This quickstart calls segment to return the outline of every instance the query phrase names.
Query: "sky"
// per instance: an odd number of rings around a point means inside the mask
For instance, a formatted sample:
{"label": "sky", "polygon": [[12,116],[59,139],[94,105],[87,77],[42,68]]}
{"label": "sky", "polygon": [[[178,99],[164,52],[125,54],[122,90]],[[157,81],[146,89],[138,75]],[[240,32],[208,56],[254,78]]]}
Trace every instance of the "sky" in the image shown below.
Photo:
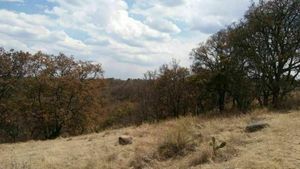
{"label": "sky", "polygon": [[12,48],[18,50],[28,51],[33,53],[39,51],[49,54],[57,54],[61,52],[81,60],[87,60],[101,63],[105,72],[104,76],[124,79],[131,78],[142,78],[144,73],[149,70],[157,69],[160,65],[171,62],[172,59],[176,59],[183,66],[189,67],[191,63],[189,52],[201,42],[205,41],[210,35],[238,20],[242,18],[245,12],[251,4],[250,0],[0,0],[0,46],[7,50]]}

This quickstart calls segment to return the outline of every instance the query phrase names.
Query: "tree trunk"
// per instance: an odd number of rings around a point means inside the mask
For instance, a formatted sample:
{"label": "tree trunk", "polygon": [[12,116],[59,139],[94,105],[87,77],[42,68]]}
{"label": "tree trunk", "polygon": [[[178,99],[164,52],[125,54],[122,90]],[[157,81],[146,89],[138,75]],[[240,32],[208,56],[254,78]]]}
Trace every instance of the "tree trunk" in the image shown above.
{"label": "tree trunk", "polygon": [[219,111],[222,112],[224,111],[225,103],[225,93],[226,92],[223,91],[219,92],[219,97],[218,101]]}
{"label": "tree trunk", "polygon": [[265,92],[264,91],[263,98],[263,104],[264,106],[268,106],[269,104],[269,97],[267,93]]}
{"label": "tree trunk", "polygon": [[272,100],[272,104],[274,108],[278,108],[279,106],[279,92],[278,91],[274,91]]}
{"label": "tree trunk", "polygon": [[260,107],[261,107],[265,106],[263,105],[263,101],[262,101],[260,96],[259,95],[256,99],[258,100]]}

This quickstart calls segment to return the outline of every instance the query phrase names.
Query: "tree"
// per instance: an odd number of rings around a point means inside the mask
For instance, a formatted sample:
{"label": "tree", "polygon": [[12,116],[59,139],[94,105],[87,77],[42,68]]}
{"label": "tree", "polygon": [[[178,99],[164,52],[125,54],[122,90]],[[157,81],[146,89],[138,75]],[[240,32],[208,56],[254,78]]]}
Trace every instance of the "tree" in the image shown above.
{"label": "tree", "polygon": [[[234,24],[226,29],[220,31],[210,37],[205,43],[201,43],[198,48],[192,50],[191,54],[193,61],[192,69],[194,73],[194,76],[198,76],[196,83],[200,85],[198,90],[205,90],[198,96],[202,95],[202,101],[204,95],[207,99],[214,100],[212,104],[216,103],[220,112],[224,110],[226,100],[232,99],[232,103],[233,107],[237,106],[238,109],[244,111],[248,109],[253,100],[254,83],[250,79],[248,75],[249,73],[249,67],[246,58],[243,57],[243,53],[239,41],[240,36],[239,25]],[[206,92],[206,95],[202,94]]]}
{"label": "tree", "polygon": [[219,111],[223,110],[226,95],[233,97],[233,103],[237,102],[238,107],[241,109],[247,108],[253,100],[253,91],[261,104],[261,105],[268,106],[270,96],[272,96],[272,105],[277,108],[281,100],[291,91],[297,86],[296,81],[299,76],[300,66],[300,1],[296,0],[273,0],[271,1],[261,1],[257,4],[252,5],[245,15],[244,19],[237,24],[232,25],[226,29],[219,32],[214,35],[208,40],[192,51],[192,55],[194,60],[192,67],[195,74],[200,74],[200,72],[207,72],[208,76],[207,85],[211,86],[211,92],[215,92],[217,96]]}
{"label": "tree", "polygon": [[38,52],[34,55],[20,51],[16,51],[12,50],[7,52],[1,49],[0,57],[0,134],[4,134],[10,137],[13,141],[31,138],[36,139],[48,139],[55,138],[63,132],[71,134],[78,134],[82,133],[89,122],[97,112],[101,101],[99,97],[99,90],[103,85],[102,79],[103,71],[100,64],[96,64],[85,61],[75,61],[72,57],[68,57],[63,54],[56,56],[51,56]]}
{"label": "tree", "polygon": [[253,4],[245,15],[245,19],[241,25],[243,25],[242,29],[243,33],[240,39],[240,43],[243,47],[245,57],[247,57],[249,66],[251,67],[252,78],[257,80],[257,86],[262,89],[265,104],[267,104],[269,95],[272,94],[272,103],[274,107],[278,107],[281,100],[291,91],[296,87],[296,83],[295,83],[300,71],[300,0],[273,0],[271,1],[260,1],[258,5]]}
{"label": "tree", "polygon": [[143,115],[145,119],[153,120],[157,120],[164,119],[170,117],[178,117],[187,113],[190,107],[189,106],[190,91],[188,89],[188,83],[187,79],[190,74],[187,68],[181,67],[174,59],[171,64],[165,64],[160,67],[158,71],[148,71],[145,75],[145,83],[141,97],[139,101],[139,110]]}
{"label": "tree", "polygon": [[23,102],[22,99],[25,97],[21,94],[24,90],[24,81],[21,79],[24,79],[29,70],[24,68],[28,66],[30,54],[20,51],[21,52],[16,52],[12,50],[8,52],[4,51],[2,48],[0,51],[0,134],[1,130],[6,134],[5,136],[13,141],[15,141],[24,134],[24,130],[21,130],[23,124],[26,124],[25,120],[25,116],[21,107],[27,105],[27,102]]}
{"label": "tree", "polygon": [[160,110],[160,114],[161,112],[163,116],[168,116],[179,117],[179,115],[185,115],[187,112],[187,108],[188,108],[187,104],[188,100],[187,99],[188,95],[189,95],[186,87],[187,82],[186,80],[189,75],[189,73],[188,69],[179,66],[179,65],[174,59],[170,65],[162,65],[159,70],[159,76],[157,80],[155,88],[158,93],[159,99],[158,97],[159,104],[157,105],[161,105]]}
{"label": "tree", "polygon": [[33,78],[31,78],[29,83],[33,85],[27,90],[30,94],[29,98],[32,102],[31,111],[33,110],[34,118],[32,119],[36,125],[33,131],[34,137],[41,137],[40,134],[47,139],[55,138],[61,134],[61,130],[65,130],[72,134],[79,134],[83,132],[85,124],[89,114],[97,107],[97,104],[100,100],[95,92],[100,88],[102,84],[97,78],[101,78],[103,72],[101,66],[97,64],[93,64],[89,62],[75,61],[72,57],[68,57],[63,54],[50,57],[41,53],[38,53],[33,56],[37,61],[34,65],[35,68]]}
{"label": "tree", "polygon": [[[231,55],[231,49],[228,45],[227,34],[226,30],[222,30],[210,37],[205,43],[201,43],[198,48],[192,49],[191,55],[193,58],[193,62],[192,69],[194,73],[206,78],[205,83],[206,88],[213,94],[215,94],[217,98],[217,104],[220,111],[224,110],[225,103],[226,93],[228,93],[229,87],[229,83]],[[208,74],[204,77],[203,74]]]}

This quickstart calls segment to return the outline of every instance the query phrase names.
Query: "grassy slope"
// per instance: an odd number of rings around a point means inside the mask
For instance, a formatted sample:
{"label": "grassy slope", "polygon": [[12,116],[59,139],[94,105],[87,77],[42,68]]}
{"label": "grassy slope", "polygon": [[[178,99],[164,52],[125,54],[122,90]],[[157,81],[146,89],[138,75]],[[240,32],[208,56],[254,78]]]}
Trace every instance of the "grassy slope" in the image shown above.
{"label": "grassy slope", "polygon": [[[31,168],[35,169],[62,168],[70,169],[83,168],[90,169],[94,168],[107,169],[114,169],[129,168],[131,162],[135,161],[139,162],[148,157],[148,163],[144,164],[144,168],[165,168],[174,169],[179,168],[224,169],[232,169],[236,168],[243,169],[276,169],[283,168],[295,169],[300,167],[300,112],[281,113],[272,113],[261,110],[249,114],[236,117],[224,118],[213,118],[208,120],[204,117],[200,118],[196,118],[188,117],[155,124],[147,124],[137,127],[132,127],[115,130],[108,130],[101,133],[81,136],[70,138],[60,138],[56,140],[44,141],[32,141],[24,143],[12,144],[4,144],[0,145],[0,169],[27,169]],[[157,147],[165,136],[167,131],[173,128],[178,124],[188,124],[193,130],[193,134],[199,136],[199,138],[193,137],[193,141],[202,143],[197,144],[196,150],[185,155],[162,161],[152,157],[157,151]],[[191,160],[197,157],[202,150],[209,147],[209,141],[211,136],[215,136],[218,141],[226,141],[227,145],[219,153],[222,157],[216,160],[210,160],[207,163],[191,167]],[[269,123],[270,127],[255,133],[246,133],[243,131],[246,124],[254,120],[263,120]],[[133,145],[121,146],[117,144],[118,135],[127,134],[133,136]]]}

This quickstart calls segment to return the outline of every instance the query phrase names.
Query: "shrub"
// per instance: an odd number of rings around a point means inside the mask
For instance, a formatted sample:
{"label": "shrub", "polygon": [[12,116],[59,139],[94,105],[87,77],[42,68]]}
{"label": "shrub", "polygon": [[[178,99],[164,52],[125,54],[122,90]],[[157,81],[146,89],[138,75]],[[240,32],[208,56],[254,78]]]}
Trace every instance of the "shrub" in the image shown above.
{"label": "shrub", "polygon": [[178,156],[184,156],[187,152],[192,151],[194,150],[195,146],[195,144],[193,138],[194,134],[191,127],[190,123],[186,123],[185,121],[179,121],[176,126],[166,132],[158,148],[158,152],[160,157],[164,159],[167,159],[172,158]]}

